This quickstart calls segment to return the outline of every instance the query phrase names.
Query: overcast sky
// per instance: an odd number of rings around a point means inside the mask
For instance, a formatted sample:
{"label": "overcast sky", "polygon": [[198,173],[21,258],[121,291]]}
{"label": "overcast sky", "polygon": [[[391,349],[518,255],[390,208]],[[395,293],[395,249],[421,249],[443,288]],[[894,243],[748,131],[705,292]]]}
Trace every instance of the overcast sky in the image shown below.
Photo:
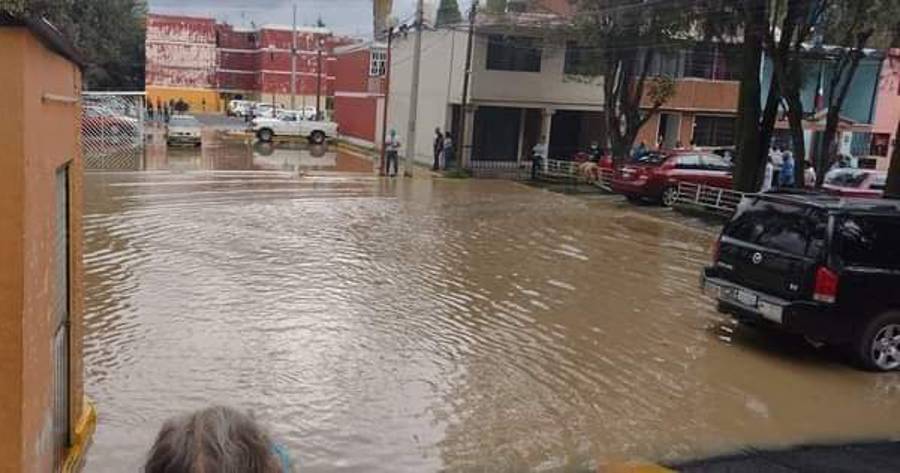
{"label": "overcast sky", "polygon": [[[319,16],[334,33],[366,37],[372,35],[372,0],[149,0],[150,10],[155,13],[176,13],[192,15],[209,16],[238,25],[247,26],[252,21],[259,25],[268,23],[291,24],[292,6],[295,2],[298,6],[298,24],[303,25],[313,24]],[[416,0],[394,0],[394,15],[403,21],[413,16]],[[461,8],[467,8],[471,0],[459,0]],[[426,3],[436,4],[439,0],[426,0]]]}

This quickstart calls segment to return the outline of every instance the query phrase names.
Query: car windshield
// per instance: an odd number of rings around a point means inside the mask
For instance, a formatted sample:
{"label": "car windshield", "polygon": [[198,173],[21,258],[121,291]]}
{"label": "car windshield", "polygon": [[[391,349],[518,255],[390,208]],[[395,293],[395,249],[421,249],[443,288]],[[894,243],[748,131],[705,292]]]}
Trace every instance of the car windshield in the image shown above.
{"label": "car windshield", "polygon": [[635,164],[650,166],[658,166],[662,164],[669,156],[662,153],[656,152],[651,152],[634,160]]}
{"label": "car windshield", "polygon": [[748,243],[794,255],[816,258],[820,257],[825,244],[828,217],[825,212],[813,207],[769,201],[750,197],[741,202],[733,219],[724,229],[725,236]]}

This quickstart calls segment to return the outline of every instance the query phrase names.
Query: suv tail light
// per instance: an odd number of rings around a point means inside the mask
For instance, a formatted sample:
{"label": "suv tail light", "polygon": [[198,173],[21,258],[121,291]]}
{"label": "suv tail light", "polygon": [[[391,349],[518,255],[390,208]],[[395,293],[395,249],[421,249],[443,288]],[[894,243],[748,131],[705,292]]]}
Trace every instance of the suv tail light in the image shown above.
{"label": "suv tail light", "polygon": [[819,302],[830,303],[836,302],[839,283],[839,275],[827,267],[823,266],[818,268],[816,275],[813,299]]}

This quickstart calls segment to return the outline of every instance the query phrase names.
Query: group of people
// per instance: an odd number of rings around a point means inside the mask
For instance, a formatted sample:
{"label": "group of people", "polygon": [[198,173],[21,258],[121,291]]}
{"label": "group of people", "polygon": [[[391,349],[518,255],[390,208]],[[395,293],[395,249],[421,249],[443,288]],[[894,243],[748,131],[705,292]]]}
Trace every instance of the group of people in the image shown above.
{"label": "group of people", "polygon": [[[787,188],[792,187],[797,187],[801,184],[798,180],[798,172],[795,160],[791,151],[772,148],[769,153],[765,168],[761,190],[761,192],[765,192],[777,187]],[[808,162],[804,162],[802,173],[802,184],[805,187],[815,187],[818,176],[812,163]],[[778,172],[776,177],[776,168]]]}
{"label": "group of people", "polygon": [[450,131],[442,132],[440,127],[435,127],[435,135],[433,143],[433,152],[434,160],[432,168],[433,171],[437,171],[446,168],[447,164],[453,160],[454,152],[452,135]]}
{"label": "group of people", "polygon": [[[148,100],[146,104],[146,115],[150,122],[156,121],[163,123],[167,123],[170,121],[170,117],[177,112],[185,112],[190,109],[190,105],[181,98],[177,100],[171,99],[167,102],[162,102],[157,98],[155,106],[155,110],[152,101]],[[205,110],[205,100],[204,98],[203,103]]]}

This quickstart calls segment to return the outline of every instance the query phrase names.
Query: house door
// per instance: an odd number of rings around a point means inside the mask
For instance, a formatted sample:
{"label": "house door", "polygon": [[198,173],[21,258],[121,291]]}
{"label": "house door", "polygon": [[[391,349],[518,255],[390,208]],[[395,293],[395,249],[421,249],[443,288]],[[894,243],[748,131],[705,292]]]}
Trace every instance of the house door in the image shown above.
{"label": "house door", "polygon": [[56,198],[54,267],[55,279],[53,326],[53,387],[52,392],[53,400],[53,436],[54,468],[59,469],[69,444],[69,310],[70,303],[69,262],[70,237],[69,232],[69,195],[68,166],[63,166],[56,173]]}

